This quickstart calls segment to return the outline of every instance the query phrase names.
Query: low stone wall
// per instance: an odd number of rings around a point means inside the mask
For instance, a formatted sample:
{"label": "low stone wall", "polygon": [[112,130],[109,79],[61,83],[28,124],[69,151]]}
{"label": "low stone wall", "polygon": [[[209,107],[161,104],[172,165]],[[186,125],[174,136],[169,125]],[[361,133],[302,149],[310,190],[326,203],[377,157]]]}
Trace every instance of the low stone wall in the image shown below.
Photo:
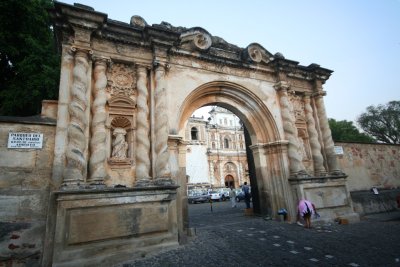
{"label": "low stone wall", "polygon": [[[0,117],[0,266],[21,266],[39,266],[42,252],[47,212],[49,192],[51,184],[51,173],[54,149],[55,121],[39,117],[24,118],[6,117]],[[8,141],[9,133],[39,133],[43,134],[42,148],[8,148]]]}
{"label": "low stone wall", "polygon": [[374,214],[372,213],[389,212],[398,210],[397,203],[396,199],[399,194],[400,196],[400,189],[389,189],[387,190],[377,190],[378,194],[374,194],[373,190],[367,191],[355,191],[351,192],[351,196],[353,204],[355,211],[361,215]]}

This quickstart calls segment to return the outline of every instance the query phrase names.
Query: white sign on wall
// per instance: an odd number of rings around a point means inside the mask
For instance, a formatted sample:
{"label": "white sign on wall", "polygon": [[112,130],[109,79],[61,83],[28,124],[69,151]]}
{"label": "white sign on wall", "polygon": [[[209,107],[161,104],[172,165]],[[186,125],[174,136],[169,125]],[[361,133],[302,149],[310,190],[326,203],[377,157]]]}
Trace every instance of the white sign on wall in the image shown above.
{"label": "white sign on wall", "polygon": [[9,134],[8,141],[8,148],[42,148],[43,142],[43,134],[41,133],[26,133],[20,132],[14,133],[10,132]]}
{"label": "white sign on wall", "polygon": [[342,155],[344,154],[343,147],[341,146],[334,146],[334,151],[336,155]]}

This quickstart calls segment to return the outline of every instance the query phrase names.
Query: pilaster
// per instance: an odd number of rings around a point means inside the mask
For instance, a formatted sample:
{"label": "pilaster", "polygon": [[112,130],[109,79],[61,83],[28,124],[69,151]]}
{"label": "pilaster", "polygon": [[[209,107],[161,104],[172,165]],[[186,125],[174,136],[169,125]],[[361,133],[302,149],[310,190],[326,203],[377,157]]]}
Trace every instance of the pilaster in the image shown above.
{"label": "pilaster", "polygon": [[322,136],[322,140],[327,160],[329,171],[330,174],[335,175],[343,175],[343,172],[339,169],[335,152],[334,151],[334,145],[326,113],[323,97],[326,93],[320,89],[318,92],[314,94],[320,128]]}
{"label": "pilaster", "polygon": [[63,177],[63,172],[64,168],[66,144],[68,143],[68,128],[69,116],[68,108],[69,104],[70,92],[72,86],[73,80],[74,57],[74,53],[69,45],[63,45],[62,49],[61,62],[60,82],[59,87],[59,94],[57,116],[57,123],[55,139],[54,157],[53,166],[52,177],[53,183],[57,188],[61,185]]}
{"label": "pilaster", "polygon": [[106,92],[107,80],[106,74],[107,66],[110,61],[110,58],[98,57],[94,57],[94,72],[93,76],[94,80],[94,87],[92,91],[93,99],[94,99],[92,107],[91,135],[90,144],[89,175],[87,183],[93,185],[100,186],[104,185],[104,181],[107,175],[106,168],[106,160],[107,156],[106,141],[107,132],[105,127],[107,117],[105,104],[107,100]]}
{"label": "pilaster", "polygon": [[314,174],[316,176],[322,176],[326,175],[326,171],[323,163],[323,157],[321,153],[321,146],[319,142],[318,135],[318,133],[316,129],[316,126],[313,114],[313,110],[311,106],[311,102],[310,95],[312,94],[305,94],[304,99],[305,107],[305,111],[307,126],[307,130],[309,135],[312,157],[313,158]]}
{"label": "pilaster", "polygon": [[293,108],[288,96],[288,92],[290,87],[288,83],[284,81],[282,81],[275,84],[274,87],[279,95],[283,125],[284,130],[286,139],[289,141],[288,146],[288,154],[289,160],[290,176],[300,178],[308,175],[302,162],[302,157],[299,153],[300,147],[298,140],[298,132],[295,123],[295,118],[293,112],[292,113]]}
{"label": "pilaster", "polygon": [[155,73],[154,112],[154,139],[155,163],[155,184],[172,184],[169,162],[168,143],[168,119],[166,111],[167,110],[166,101],[166,81],[165,83],[166,67],[168,66],[161,64],[157,63],[155,66]]}
{"label": "pilaster", "polygon": [[148,67],[141,65],[137,65],[137,88],[138,92],[137,101],[137,130],[136,165],[136,186],[147,186],[151,185],[151,179],[150,172],[151,168],[150,151],[150,128],[149,105],[149,90],[147,86],[148,82]]}
{"label": "pilaster", "polygon": [[63,173],[63,186],[70,187],[79,187],[84,182],[86,177],[87,151],[87,137],[86,137],[88,122],[87,109],[88,103],[87,92],[89,87],[90,73],[89,55],[93,52],[87,49],[82,48],[72,47],[72,51],[75,52],[74,58],[73,79],[72,87],[70,93],[70,100],[68,108],[70,119],[68,125],[68,138],[66,152],[66,166]]}

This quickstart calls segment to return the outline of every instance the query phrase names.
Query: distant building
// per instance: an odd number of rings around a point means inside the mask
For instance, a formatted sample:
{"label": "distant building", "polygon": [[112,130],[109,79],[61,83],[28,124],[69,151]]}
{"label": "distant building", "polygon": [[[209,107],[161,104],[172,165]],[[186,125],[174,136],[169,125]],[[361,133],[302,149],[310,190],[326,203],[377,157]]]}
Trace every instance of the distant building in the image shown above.
{"label": "distant building", "polygon": [[246,181],[249,182],[246,150],[243,127],[238,117],[226,109],[219,107],[213,107],[209,113],[210,117],[208,119],[195,117],[190,117],[187,124],[185,137],[189,144],[187,147],[186,170],[188,177],[188,187],[228,187],[233,184],[236,189]]}

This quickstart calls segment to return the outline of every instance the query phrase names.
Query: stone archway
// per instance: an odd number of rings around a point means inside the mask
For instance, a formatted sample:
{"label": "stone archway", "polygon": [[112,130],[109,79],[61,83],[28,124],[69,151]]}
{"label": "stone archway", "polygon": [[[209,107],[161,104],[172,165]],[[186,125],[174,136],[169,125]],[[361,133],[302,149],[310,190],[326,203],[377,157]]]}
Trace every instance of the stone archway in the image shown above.
{"label": "stone archway", "polygon": [[191,92],[184,101],[181,108],[179,118],[179,135],[183,136],[184,131],[187,120],[194,111],[202,106],[211,105],[217,105],[225,108],[229,110],[239,117],[249,132],[252,154],[254,159],[256,186],[259,197],[259,210],[261,214],[273,215],[280,207],[288,207],[293,217],[295,216],[294,211],[294,201],[292,196],[288,179],[289,172],[286,151],[287,142],[283,141],[275,120],[271,112],[262,100],[248,89],[238,84],[224,81],[214,81],[200,86]]}
{"label": "stone archway", "polygon": [[[323,98],[323,85],[333,72],[316,64],[304,66],[278,53],[274,55],[257,43],[249,44],[245,49],[235,46],[199,27],[191,28],[175,27],[167,23],[149,25],[140,16],[133,16],[129,24],[117,22],[91,8],[55,2],[51,11],[58,42],[58,49],[62,52],[59,99],[51,176],[51,194],[49,206],[44,209],[55,213],[47,216],[46,244],[50,244],[44,252],[42,265],[95,265],[104,261],[117,262],[134,254],[138,256],[145,251],[153,251],[185,241],[187,227],[186,164],[185,124],[189,117],[197,108],[207,105],[218,105],[231,111],[239,117],[248,133],[246,139],[253,164],[250,181],[256,181],[260,213],[276,217],[278,208],[288,208],[291,219],[295,217],[295,200],[307,198],[315,203],[324,218],[333,218],[352,213],[352,207],[345,180],[346,176],[338,167]],[[111,148],[124,143],[122,153],[113,158]],[[111,131],[122,140],[112,146]],[[76,262],[70,262],[74,250],[82,257]],[[96,254],[97,250],[105,251],[100,259]],[[116,252],[114,246],[118,243],[121,249]],[[128,223],[133,217],[135,228]]]}

